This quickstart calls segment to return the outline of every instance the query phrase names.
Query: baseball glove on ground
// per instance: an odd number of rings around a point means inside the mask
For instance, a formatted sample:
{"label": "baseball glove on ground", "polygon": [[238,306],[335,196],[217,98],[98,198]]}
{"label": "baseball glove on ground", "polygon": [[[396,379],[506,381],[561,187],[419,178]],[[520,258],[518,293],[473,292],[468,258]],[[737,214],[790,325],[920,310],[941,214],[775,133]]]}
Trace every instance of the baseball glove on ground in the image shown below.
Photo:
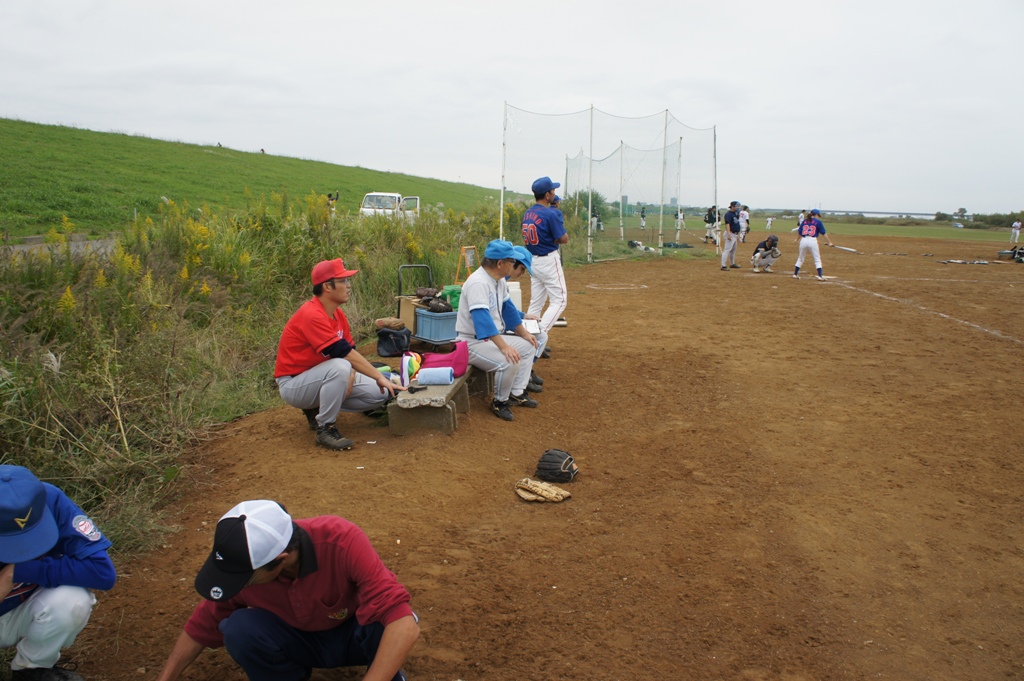
{"label": "baseball glove on ground", "polygon": [[781,256],[781,252],[780,251],[776,246],[771,249],[771,256],[777,259]]}
{"label": "baseball glove on ground", "polygon": [[578,472],[578,468],[569,452],[557,449],[549,449],[540,457],[534,476],[544,481],[564,483],[571,482]]}
{"label": "baseball glove on ground", "polygon": [[386,328],[394,330],[401,330],[407,327],[404,321],[398,318],[392,317],[388,317],[386,318],[382,318],[375,320],[376,329]]}
{"label": "baseball glove on ground", "polygon": [[571,493],[546,482],[536,481],[529,478],[520,479],[516,484],[516,493],[523,499],[528,501],[551,502],[559,502],[571,497]]}

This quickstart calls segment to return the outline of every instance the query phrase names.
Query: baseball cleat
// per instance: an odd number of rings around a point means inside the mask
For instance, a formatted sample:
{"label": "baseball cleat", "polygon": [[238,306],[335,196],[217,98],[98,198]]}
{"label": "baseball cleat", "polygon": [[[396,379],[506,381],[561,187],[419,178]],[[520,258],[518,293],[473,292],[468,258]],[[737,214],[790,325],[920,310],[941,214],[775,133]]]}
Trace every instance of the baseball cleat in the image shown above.
{"label": "baseball cleat", "polygon": [[311,431],[315,431],[319,425],[316,419],[319,412],[319,408],[312,408],[310,409],[302,409],[303,413],[307,419],[308,424]]}
{"label": "baseball cleat", "polygon": [[319,426],[316,431],[316,442],[320,445],[329,449],[338,451],[351,449],[354,445],[353,441],[341,435],[333,424],[328,426]]}
{"label": "baseball cleat", "polygon": [[723,266],[721,268],[722,271],[727,271],[729,267]]}
{"label": "baseball cleat", "polygon": [[825,281],[825,280],[824,276],[820,275],[819,275],[815,278],[819,281]]}
{"label": "baseball cleat", "polygon": [[773,271],[771,268],[771,266],[765,266],[762,271],[766,273],[773,273]]}
{"label": "baseball cleat", "polygon": [[800,278],[798,274],[794,274],[793,276],[792,274],[792,278],[797,279],[799,280]]}
{"label": "baseball cleat", "polygon": [[530,382],[536,385],[541,386],[544,384],[544,380],[538,376],[537,376],[535,372],[531,371]]}
{"label": "baseball cleat", "polygon": [[760,273],[761,271],[762,270],[758,267],[753,267],[753,272],[756,273]]}
{"label": "baseball cleat", "polygon": [[494,399],[489,407],[493,413],[501,419],[507,421],[514,421],[514,416],[511,411],[508,401],[501,401]]}
{"label": "baseball cleat", "polygon": [[525,390],[521,395],[510,395],[508,402],[511,406],[518,406],[530,408],[535,408],[539,406],[539,403],[531,397],[530,397]]}
{"label": "baseball cleat", "polygon": [[729,266],[730,268],[739,269],[740,269],[740,266],[736,265],[737,264],[733,264]]}
{"label": "baseball cleat", "polygon": [[525,390],[528,392],[539,393],[543,392],[543,387],[531,381],[527,385]]}

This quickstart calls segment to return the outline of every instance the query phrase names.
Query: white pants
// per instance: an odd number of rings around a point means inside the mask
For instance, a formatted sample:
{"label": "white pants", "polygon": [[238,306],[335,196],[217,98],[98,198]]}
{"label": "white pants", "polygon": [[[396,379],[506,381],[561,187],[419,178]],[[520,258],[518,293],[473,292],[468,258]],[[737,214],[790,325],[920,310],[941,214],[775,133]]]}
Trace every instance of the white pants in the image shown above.
{"label": "white pants", "polygon": [[816,268],[820,269],[822,265],[817,238],[805,236],[800,239],[798,257],[795,264],[795,268],[800,268],[802,265],[808,252],[813,256],[813,260]]}
{"label": "white pants", "polygon": [[730,230],[726,230],[725,235],[726,239],[721,258],[721,266],[725,267],[729,265],[735,264],[735,258],[740,236],[738,233],[734,233]]}
{"label": "white pants", "polygon": [[511,394],[522,394],[529,381],[534,359],[544,347],[540,344],[537,349],[527,340],[518,336],[506,335],[502,339],[519,353],[521,360],[517,363],[510,363],[494,343],[489,340],[467,339],[460,336],[460,340],[466,340],[469,357],[469,364],[486,372],[494,372],[494,400],[507,401]]}
{"label": "white pants", "polygon": [[1019,238],[1020,230],[1018,229],[1011,229],[1011,243],[1017,243]]}
{"label": "white pants", "polygon": [[14,670],[33,668],[50,668],[59,660],[61,648],[69,647],[87,624],[96,600],[92,593],[81,587],[62,586],[50,589],[38,589],[24,603],[0,617],[0,647],[16,646],[16,653],[10,666]]}
{"label": "white pants", "polygon": [[[342,358],[331,358],[298,375],[276,379],[282,399],[291,406],[303,409],[319,408],[317,423],[322,426],[334,424],[340,411],[351,412],[361,412],[375,409],[386,403],[390,396],[386,391],[382,394],[379,386],[370,378],[355,371],[350,362]],[[351,391],[348,390],[349,380],[355,376]]]}
{"label": "white pants", "polygon": [[762,268],[771,266],[776,262],[778,258],[773,257],[770,251],[756,253],[751,259],[751,264],[755,267]]}
{"label": "white pants", "polygon": [[[543,256],[534,256],[532,266],[531,289],[531,297],[528,313],[540,317],[540,326],[543,331],[548,332],[564,311],[567,305],[567,288],[560,256],[557,250]],[[546,301],[548,305],[547,310],[542,314]]]}

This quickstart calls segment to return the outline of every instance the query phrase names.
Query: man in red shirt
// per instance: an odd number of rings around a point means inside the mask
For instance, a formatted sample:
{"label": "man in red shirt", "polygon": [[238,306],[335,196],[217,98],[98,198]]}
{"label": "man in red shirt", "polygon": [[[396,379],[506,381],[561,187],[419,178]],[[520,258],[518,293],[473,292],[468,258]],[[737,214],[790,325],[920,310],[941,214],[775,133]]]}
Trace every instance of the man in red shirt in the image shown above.
{"label": "man in red shirt", "polygon": [[173,681],[207,648],[224,647],[252,681],[300,681],[310,678],[313,669],[368,665],[365,681],[406,681],[400,668],[421,632],[406,589],[386,567],[359,526],[335,515],[295,520],[276,501],[258,500],[240,503],[221,518],[216,527],[213,550],[195,579],[195,588],[204,599],[189,618],[157,680]]}
{"label": "man in red shirt", "polygon": [[312,270],[313,298],[303,304],[285,325],[279,344],[274,376],[281,396],[289,405],[302,409],[307,418],[311,430],[316,430],[316,443],[334,450],[350,450],[354,443],[340,434],[335,425],[339,411],[366,412],[383,407],[396,391],[405,389],[383,374],[356,351],[347,318],[339,307],[351,298],[351,278],[359,271],[346,269],[342,258],[318,263]]}

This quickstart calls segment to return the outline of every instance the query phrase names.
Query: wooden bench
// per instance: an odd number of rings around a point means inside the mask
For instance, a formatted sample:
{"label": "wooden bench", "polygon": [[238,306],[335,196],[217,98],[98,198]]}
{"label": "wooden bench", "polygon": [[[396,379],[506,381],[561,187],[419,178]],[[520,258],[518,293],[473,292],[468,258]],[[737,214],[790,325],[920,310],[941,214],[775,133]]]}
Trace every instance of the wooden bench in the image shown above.
{"label": "wooden bench", "polygon": [[[402,391],[388,406],[389,431],[395,435],[404,435],[419,430],[437,430],[447,434],[453,433],[458,428],[458,414],[468,413],[470,409],[470,394],[488,394],[493,380],[493,375],[470,366],[464,375],[455,379],[452,384],[423,386],[424,389],[413,393]],[[411,385],[418,386],[418,381],[413,381]]]}

